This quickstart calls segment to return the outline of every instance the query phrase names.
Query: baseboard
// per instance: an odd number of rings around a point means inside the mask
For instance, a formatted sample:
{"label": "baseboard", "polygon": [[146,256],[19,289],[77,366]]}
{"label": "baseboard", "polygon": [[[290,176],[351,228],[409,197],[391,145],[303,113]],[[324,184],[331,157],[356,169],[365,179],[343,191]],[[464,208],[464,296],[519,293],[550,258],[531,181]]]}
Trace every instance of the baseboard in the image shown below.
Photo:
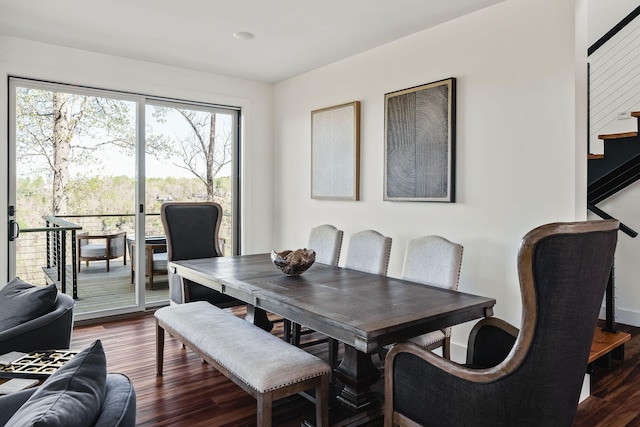
{"label": "baseboard", "polygon": [[[635,311],[616,307],[614,318],[615,322],[627,325],[636,327],[640,327],[640,312]],[[604,307],[601,307],[599,319],[606,320],[606,312]]]}

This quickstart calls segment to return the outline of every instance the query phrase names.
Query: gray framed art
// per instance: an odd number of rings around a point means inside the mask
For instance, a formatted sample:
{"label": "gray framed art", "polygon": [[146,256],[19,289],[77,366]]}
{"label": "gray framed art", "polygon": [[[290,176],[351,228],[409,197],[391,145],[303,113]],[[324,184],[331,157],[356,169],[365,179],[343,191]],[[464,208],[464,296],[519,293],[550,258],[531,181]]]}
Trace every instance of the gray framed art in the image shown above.
{"label": "gray framed art", "polygon": [[455,202],[455,116],[456,78],[450,78],[444,80],[385,94],[385,151],[384,200],[395,201],[420,201]]}
{"label": "gray framed art", "polygon": [[311,111],[311,137],[312,147],[311,160],[311,198],[316,199],[345,200],[359,200],[359,160],[360,138],[360,101],[353,102],[317,110]]}

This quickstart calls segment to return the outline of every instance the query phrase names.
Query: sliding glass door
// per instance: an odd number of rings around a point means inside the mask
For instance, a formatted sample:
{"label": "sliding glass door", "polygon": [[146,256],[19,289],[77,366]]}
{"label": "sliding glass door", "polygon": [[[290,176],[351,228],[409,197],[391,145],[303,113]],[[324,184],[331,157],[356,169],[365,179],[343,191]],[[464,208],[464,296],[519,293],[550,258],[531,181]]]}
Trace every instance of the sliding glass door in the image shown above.
{"label": "sliding glass door", "polygon": [[161,155],[146,156],[145,173],[146,177],[146,197],[147,215],[153,215],[156,219],[148,218],[147,226],[158,228],[160,205],[166,201],[214,201],[222,205],[223,217],[220,233],[220,241],[224,255],[232,255],[236,253],[236,200],[238,121],[237,111],[216,107],[155,100],[148,100],[146,107],[147,153],[154,152]]}
{"label": "sliding glass door", "polygon": [[141,310],[148,306],[165,304],[168,300],[166,246],[159,214],[162,202],[173,200],[213,200],[222,204],[225,214],[222,235],[227,255],[234,253],[237,236],[237,183],[238,111],[230,108],[149,98],[139,95],[11,78],[10,83],[9,211],[10,215],[9,258],[10,277],[16,276],[35,284],[55,283],[60,290],[76,298],[76,320]]}

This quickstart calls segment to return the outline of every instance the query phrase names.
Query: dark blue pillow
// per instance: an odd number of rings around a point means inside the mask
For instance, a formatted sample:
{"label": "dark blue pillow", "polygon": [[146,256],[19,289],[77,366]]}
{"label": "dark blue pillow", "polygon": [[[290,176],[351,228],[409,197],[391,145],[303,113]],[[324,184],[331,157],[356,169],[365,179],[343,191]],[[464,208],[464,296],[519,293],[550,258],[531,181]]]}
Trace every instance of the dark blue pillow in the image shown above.
{"label": "dark blue pillow", "polygon": [[9,420],[4,427],[45,426],[76,427],[93,426],[98,418],[104,398],[106,383],[106,359],[101,341],[97,340],[90,346],[71,359],[66,365],[59,369],[46,380]]}
{"label": "dark blue pillow", "polygon": [[46,286],[34,286],[23,281],[16,277],[0,290],[0,330],[5,330],[45,315],[53,310],[57,295],[57,287],[53,284]]}

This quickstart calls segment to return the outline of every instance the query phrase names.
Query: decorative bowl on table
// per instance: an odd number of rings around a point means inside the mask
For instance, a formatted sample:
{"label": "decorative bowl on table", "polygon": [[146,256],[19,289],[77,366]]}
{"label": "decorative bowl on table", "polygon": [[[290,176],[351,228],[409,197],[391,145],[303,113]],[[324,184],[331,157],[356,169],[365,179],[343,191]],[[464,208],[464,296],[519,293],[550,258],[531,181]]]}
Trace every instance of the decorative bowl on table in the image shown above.
{"label": "decorative bowl on table", "polygon": [[275,266],[288,276],[294,276],[299,275],[306,271],[315,261],[315,257],[316,255],[314,250],[303,248],[304,249],[290,250],[285,250],[280,252],[272,251],[271,254],[271,260]]}

